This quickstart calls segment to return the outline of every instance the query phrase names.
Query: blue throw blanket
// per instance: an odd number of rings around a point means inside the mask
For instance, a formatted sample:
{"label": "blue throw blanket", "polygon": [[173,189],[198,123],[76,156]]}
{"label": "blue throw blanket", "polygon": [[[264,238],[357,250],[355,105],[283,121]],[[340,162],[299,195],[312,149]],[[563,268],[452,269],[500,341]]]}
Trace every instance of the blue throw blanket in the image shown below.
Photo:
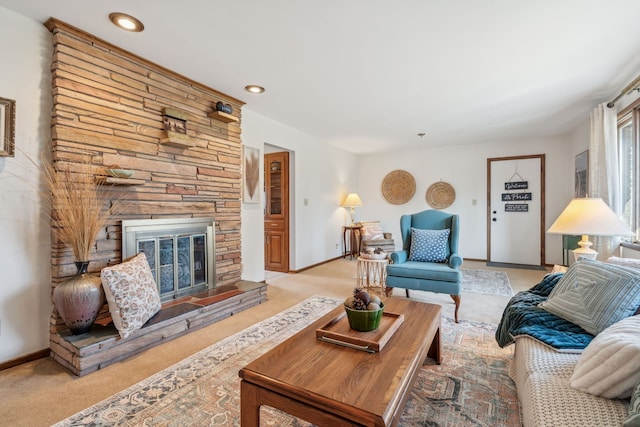
{"label": "blue throw blanket", "polygon": [[576,325],[536,306],[546,300],[553,289],[563,275],[563,273],[545,275],[542,281],[529,290],[517,293],[508,303],[503,313],[502,318],[494,336],[500,347],[504,347],[514,342],[514,337],[521,335],[528,335],[559,350],[567,350],[584,349],[594,337]]}

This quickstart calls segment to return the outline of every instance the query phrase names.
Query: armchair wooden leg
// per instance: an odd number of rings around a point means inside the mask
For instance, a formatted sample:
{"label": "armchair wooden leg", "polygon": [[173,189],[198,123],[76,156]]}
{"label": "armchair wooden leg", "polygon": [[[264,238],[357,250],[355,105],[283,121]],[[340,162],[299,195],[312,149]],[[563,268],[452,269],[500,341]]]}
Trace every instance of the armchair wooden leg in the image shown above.
{"label": "armchair wooden leg", "polygon": [[459,295],[450,295],[453,300],[455,304],[455,313],[454,318],[455,316],[455,322],[458,323],[458,311],[460,306],[461,300],[461,296]]}
{"label": "armchair wooden leg", "polygon": [[410,290],[406,289],[406,297],[409,298],[409,291]]}
{"label": "armchair wooden leg", "polygon": [[390,297],[392,295],[393,289],[392,287],[385,287],[385,291],[386,297]]}

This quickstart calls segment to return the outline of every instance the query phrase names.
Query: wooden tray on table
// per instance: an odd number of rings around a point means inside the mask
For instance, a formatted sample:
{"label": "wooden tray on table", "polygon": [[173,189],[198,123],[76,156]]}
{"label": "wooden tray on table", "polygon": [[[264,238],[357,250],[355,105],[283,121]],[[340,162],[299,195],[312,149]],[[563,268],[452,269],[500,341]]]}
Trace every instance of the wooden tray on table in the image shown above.
{"label": "wooden tray on table", "polygon": [[319,340],[352,348],[373,353],[381,351],[382,349],[404,321],[404,315],[386,312],[383,312],[380,322],[380,326],[376,330],[367,332],[361,332],[350,328],[349,322],[345,312],[343,311],[325,325],[316,330],[316,336]]}

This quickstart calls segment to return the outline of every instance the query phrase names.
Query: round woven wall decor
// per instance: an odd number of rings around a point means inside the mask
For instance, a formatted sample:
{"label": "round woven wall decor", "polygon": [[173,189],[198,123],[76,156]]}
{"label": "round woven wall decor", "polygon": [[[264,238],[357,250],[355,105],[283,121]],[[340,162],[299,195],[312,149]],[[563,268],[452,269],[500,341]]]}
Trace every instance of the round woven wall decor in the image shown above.
{"label": "round woven wall decor", "polygon": [[432,207],[436,209],[443,209],[448,207],[454,202],[455,198],[455,191],[453,187],[448,183],[442,181],[433,184],[427,189],[426,196],[426,200],[428,204]]}
{"label": "round woven wall decor", "polygon": [[415,179],[410,173],[403,170],[395,170],[386,175],[382,183],[382,193],[384,197],[389,203],[396,204],[403,204],[409,201],[415,193],[416,187]]}

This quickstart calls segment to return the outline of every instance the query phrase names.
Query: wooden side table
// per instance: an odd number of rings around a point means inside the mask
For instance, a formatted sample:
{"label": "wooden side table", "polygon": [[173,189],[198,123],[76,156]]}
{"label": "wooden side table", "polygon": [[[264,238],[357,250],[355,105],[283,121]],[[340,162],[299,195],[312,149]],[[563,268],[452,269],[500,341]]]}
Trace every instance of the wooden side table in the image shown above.
{"label": "wooden side table", "polygon": [[385,258],[380,260],[358,257],[357,262],[357,274],[356,278],[357,282],[357,287],[362,288],[377,293],[381,295],[385,295],[386,281],[386,267],[389,263],[389,260]]}
{"label": "wooden side table", "polygon": [[346,258],[346,256],[349,256],[351,260],[354,256],[358,256],[360,252],[360,243],[362,231],[363,226],[359,225],[354,225],[350,226],[342,226],[343,238],[343,247],[344,249],[343,258]]}

